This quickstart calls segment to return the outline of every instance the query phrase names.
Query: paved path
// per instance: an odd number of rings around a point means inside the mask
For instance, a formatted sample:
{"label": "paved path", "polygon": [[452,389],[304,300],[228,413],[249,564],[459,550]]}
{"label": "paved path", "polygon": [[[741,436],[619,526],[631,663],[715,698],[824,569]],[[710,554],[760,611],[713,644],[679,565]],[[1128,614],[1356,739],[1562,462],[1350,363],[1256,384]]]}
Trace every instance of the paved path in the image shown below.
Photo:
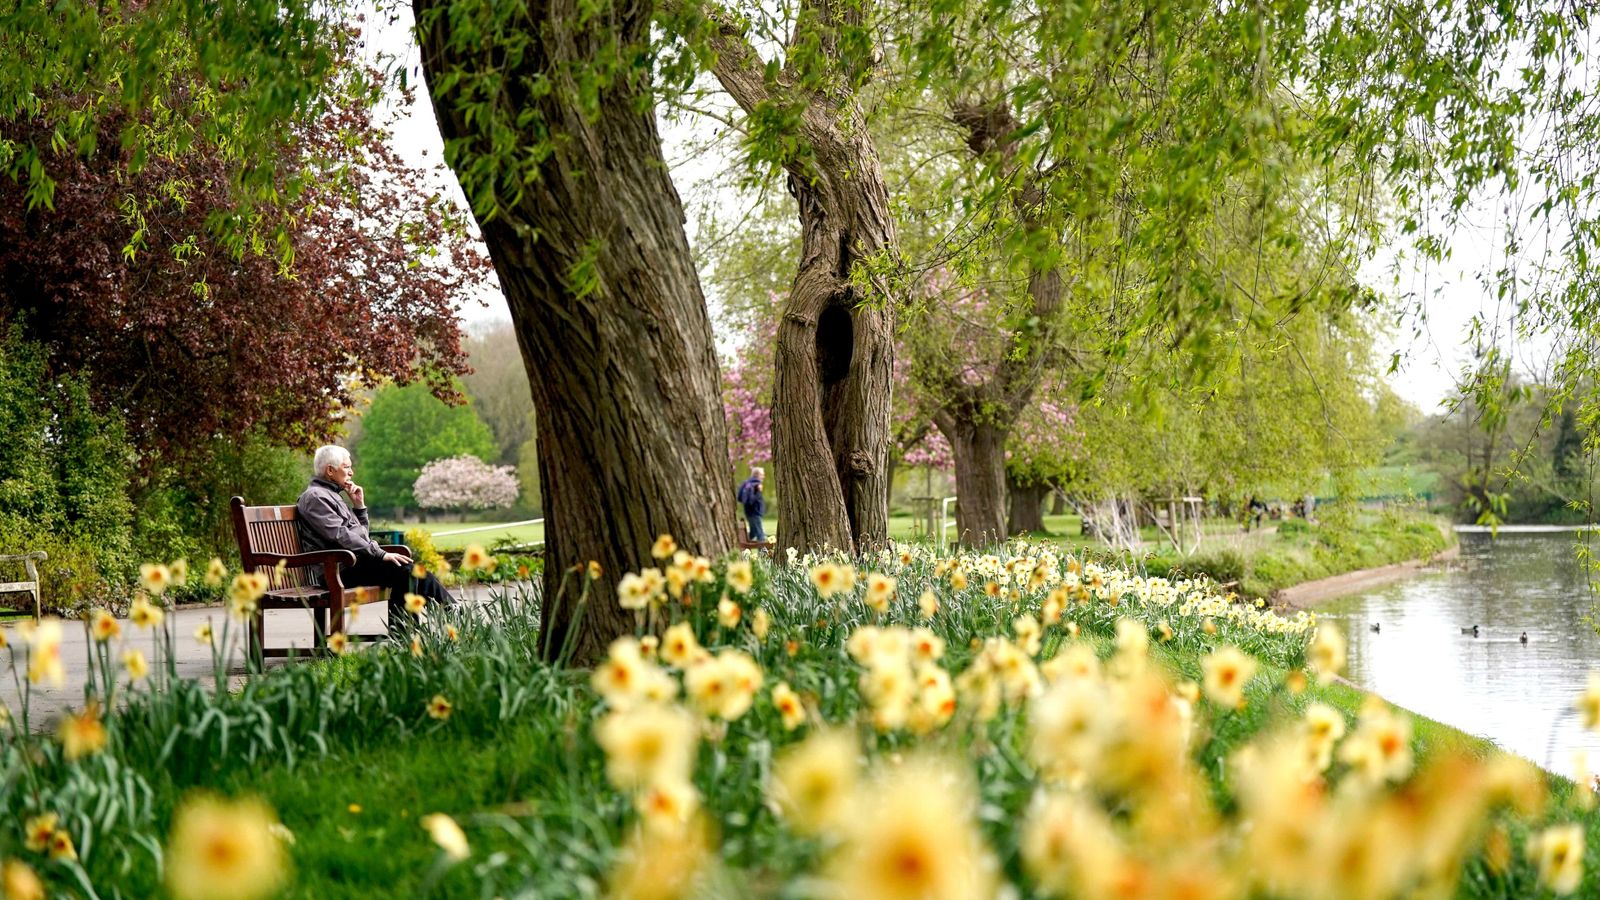
{"label": "paved path", "polygon": [[[85,699],[84,685],[88,677],[91,643],[82,624],[76,620],[62,622],[63,637],[62,654],[67,676],[61,688],[33,684],[30,699],[30,724],[34,730],[50,728],[64,711],[81,708]],[[177,675],[209,685],[215,680],[211,648],[196,641],[193,635],[208,619],[219,641],[228,612],[222,607],[180,608],[167,614],[172,626]],[[288,645],[303,649],[311,648],[313,632],[310,613],[303,610],[272,610],[265,613],[268,646],[276,647]],[[123,648],[141,648],[154,665],[154,638],[149,629],[138,629],[124,618],[121,637],[111,641],[113,663],[119,667]],[[238,622],[229,622],[226,664],[231,684],[236,686],[246,678],[242,628]],[[352,636],[382,634],[386,618],[387,601],[363,605],[354,624],[346,623]],[[0,699],[15,717],[19,712],[25,671],[18,671],[15,679],[5,665],[6,651],[0,651]],[[468,590],[452,589],[467,602],[476,603],[488,597],[491,587],[475,586]],[[7,641],[16,646],[20,641],[14,623],[5,627]],[[284,659],[268,659],[268,669],[289,663]],[[16,657],[20,668],[24,654],[18,645]],[[515,585],[503,585],[491,588],[499,592]]]}

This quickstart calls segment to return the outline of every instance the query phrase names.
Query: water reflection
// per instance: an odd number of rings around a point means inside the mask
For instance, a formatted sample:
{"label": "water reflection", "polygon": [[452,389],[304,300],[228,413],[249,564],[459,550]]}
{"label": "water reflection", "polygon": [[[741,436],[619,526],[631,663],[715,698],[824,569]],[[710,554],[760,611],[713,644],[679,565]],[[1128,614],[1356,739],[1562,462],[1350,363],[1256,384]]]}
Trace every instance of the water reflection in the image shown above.
{"label": "water reflection", "polygon": [[[1328,603],[1319,612],[1343,623],[1350,642],[1349,679],[1401,706],[1492,741],[1554,771],[1569,775],[1574,751],[1587,750],[1591,766],[1600,765],[1600,736],[1585,732],[1572,710],[1592,668],[1600,667],[1600,637],[1583,620],[1597,601],[1575,556],[1573,534],[1502,535],[1493,540],[1486,535],[1461,535],[1462,557],[1442,570]],[[1479,637],[1461,633],[1478,624]]]}

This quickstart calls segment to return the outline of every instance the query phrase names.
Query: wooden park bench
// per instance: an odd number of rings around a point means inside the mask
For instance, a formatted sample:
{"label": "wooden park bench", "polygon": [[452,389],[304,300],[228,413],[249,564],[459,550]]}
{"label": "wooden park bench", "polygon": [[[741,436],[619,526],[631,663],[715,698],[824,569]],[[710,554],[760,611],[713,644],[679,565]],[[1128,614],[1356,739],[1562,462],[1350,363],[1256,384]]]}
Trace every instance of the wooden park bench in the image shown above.
{"label": "wooden park bench", "polygon": [[[252,666],[259,667],[264,657],[288,656],[296,651],[289,647],[265,647],[264,611],[274,609],[307,609],[311,614],[317,652],[325,652],[327,636],[345,630],[345,608],[388,599],[382,586],[344,586],[340,578],[340,565],[354,565],[355,554],[341,548],[301,553],[295,505],[246,507],[242,498],[235,495],[231,501],[232,518],[243,570],[265,572],[270,582],[260,602],[248,632],[248,651]],[[405,545],[383,545],[384,551],[411,554]],[[312,573],[321,569],[323,585],[313,584]]]}
{"label": "wooden park bench", "polygon": [[8,564],[21,563],[28,580],[16,582],[0,582],[0,594],[19,593],[31,594],[33,601],[35,619],[40,618],[42,612],[40,592],[40,581],[36,563],[45,561],[49,558],[43,550],[19,554],[0,555],[0,564]]}

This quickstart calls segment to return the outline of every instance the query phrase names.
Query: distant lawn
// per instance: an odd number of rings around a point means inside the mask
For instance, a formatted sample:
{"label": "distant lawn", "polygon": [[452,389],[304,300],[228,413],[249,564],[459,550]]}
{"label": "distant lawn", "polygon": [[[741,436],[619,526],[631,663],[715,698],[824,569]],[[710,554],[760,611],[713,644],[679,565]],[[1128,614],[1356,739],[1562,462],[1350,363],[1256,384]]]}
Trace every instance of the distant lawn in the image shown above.
{"label": "distant lawn", "polygon": [[[463,549],[470,544],[478,544],[488,548],[496,543],[505,541],[521,544],[542,542],[544,538],[544,524],[513,526],[480,520],[470,521],[461,522],[449,521],[404,524],[380,523],[373,526],[374,530],[391,529],[405,530],[422,529],[433,535],[436,548],[443,550]],[[461,534],[439,534],[479,528],[489,529]]]}

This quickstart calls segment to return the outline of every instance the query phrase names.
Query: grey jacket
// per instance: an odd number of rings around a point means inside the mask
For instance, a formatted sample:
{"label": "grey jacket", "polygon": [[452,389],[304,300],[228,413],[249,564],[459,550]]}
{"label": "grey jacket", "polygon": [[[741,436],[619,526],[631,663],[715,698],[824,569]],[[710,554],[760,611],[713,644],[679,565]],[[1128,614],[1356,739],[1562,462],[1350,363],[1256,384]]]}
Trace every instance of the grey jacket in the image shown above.
{"label": "grey jacket", "polygon": [[355,554],[358,562],[364,558],[381,560],[385,553],[378,544],[370,538],[368,530],[368,513],[365,507],[353,510],[342,500],[340,486],[322,477],[315,477],[296,502],[297,526],[302,552],[310,552],[328,549],[345,549]]}

